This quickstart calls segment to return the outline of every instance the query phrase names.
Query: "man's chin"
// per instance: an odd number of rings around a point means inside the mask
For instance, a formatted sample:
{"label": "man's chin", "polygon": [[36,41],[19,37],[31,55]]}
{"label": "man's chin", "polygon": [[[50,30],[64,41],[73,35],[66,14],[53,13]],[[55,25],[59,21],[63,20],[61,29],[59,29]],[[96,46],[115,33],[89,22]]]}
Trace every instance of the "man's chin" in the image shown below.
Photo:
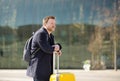
{"label": "man's chin", "polygon": [[56,31],[54,30],[56,29],[52,29],[52,32]]}

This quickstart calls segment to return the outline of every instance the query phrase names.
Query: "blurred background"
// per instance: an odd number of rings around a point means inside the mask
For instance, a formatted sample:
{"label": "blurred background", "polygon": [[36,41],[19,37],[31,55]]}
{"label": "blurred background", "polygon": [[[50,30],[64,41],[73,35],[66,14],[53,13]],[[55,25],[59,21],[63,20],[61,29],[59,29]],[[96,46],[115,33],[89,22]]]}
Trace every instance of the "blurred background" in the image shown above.
{"label": "blurred background", "polygon": [[91,65],[91,69],[120,69],[120,0],[0,0],[0,69],[24,69],[28,66],[26,62],[22,60],[23,50],[26,41],[32,34],[32,32],[34,32],[41,27],[42,23],[42,20],[45,16],[52,15],[56,17],[57,25],[56,31],[54,33],[56,41],[57,42],[61,43],[63,47],[63,54],[60,58],[60,68],[65,69],[83,69],[83,65],[85,64],[89,64]]}

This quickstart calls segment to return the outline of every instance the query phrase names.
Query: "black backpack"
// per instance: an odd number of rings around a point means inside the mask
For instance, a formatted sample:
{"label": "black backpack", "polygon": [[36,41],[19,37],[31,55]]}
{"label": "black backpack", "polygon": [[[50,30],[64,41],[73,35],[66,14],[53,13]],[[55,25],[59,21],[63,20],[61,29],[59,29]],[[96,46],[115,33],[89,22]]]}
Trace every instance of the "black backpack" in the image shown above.
{"label": "black backpack", "polygon": [[32,54],[31,52],[31,48],[33,36],[31,36],[26,42],[24,47],[23,54],[23,60],[27,62],[30,62],[32,56],[33,57],[35,54],[40,48],[36,49]]}
{"label": "black backpack", "polygon": [[31,47],[33,36],[31,37],[26,41],[23,52],[23,60],[27,62],[29,62],[31,57]]}

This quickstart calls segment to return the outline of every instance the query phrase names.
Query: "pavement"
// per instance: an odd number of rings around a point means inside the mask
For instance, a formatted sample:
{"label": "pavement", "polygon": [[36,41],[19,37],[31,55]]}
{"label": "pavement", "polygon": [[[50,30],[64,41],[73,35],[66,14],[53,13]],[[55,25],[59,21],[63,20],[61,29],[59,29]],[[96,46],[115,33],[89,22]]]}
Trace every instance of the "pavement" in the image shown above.
{"label": "pavement", "polygon": [[[120,81],[120,70],[114,71],[116,70],[92,70],[88,71],[80,70],[60,70],[60,72],[69,72],[74,73],[76,80],[77,81],[103,81],[101,80],[108,81]],[[6,70],[2,69],[1,71],[0,69],[0,81],[32,81],[34,80],[30,77],[26,76],[26,70]]]}

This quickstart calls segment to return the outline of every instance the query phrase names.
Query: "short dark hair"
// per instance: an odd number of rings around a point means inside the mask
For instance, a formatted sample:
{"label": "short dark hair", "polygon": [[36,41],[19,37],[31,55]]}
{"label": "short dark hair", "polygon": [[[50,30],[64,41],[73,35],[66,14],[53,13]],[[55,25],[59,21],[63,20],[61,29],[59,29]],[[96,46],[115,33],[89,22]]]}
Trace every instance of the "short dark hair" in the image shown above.
{"label": "short dark hair", "polygon": [[47,17],[43,18],[43,25],[45,25],[47,23],[49,19],[55,19],[55,17],[53,16],[45,16]]}

